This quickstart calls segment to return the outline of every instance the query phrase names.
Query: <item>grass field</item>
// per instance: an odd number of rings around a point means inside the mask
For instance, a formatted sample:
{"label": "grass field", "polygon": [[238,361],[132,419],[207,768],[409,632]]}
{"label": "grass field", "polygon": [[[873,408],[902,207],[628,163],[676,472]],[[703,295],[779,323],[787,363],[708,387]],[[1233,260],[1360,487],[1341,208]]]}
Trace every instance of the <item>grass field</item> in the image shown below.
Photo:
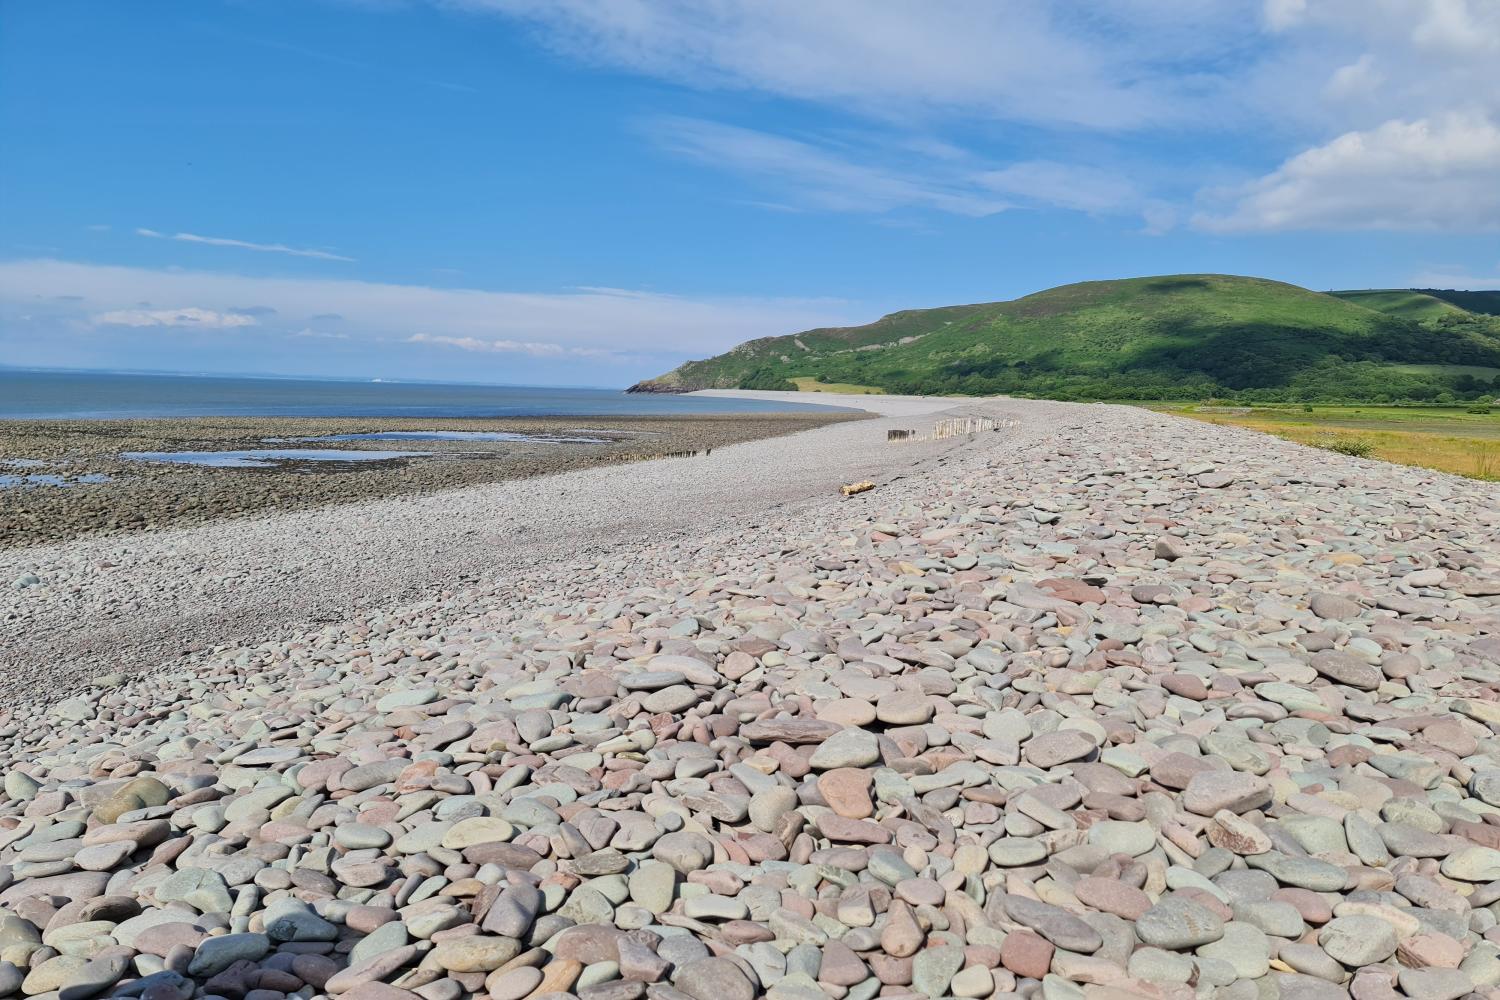
{"label": "grass field", "polygon": [[846,383],[824,383],[813,377],[798,377],[788,379],[797,386],[799,392],[820,392],[856,395],[863,394],[885,394],[885,390],[878,387]]}
{"label": "grass field", "polygon": [[1483,480],[1500,481],[1500,409],[1489,413],[1470,413],[1463,407],[1395,407],[1367,406],[1257,407],[1249,408],[1209,407],[1192,404],[1144,404],[1156,409],[1212,423],[1245,427],[1305,444],[1359,454],[1400,464],[1429,468]]}

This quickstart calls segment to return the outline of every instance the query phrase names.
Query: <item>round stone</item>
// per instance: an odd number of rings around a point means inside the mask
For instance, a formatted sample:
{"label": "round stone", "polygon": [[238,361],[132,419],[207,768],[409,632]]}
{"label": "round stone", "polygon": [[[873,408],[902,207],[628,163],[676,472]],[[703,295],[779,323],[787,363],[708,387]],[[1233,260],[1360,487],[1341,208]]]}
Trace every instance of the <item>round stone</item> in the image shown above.
{"label": "round stone", "polygon": [[1347,967],[1357,968],[1385,961],[1395,953],[1398,941],[1397,932],[1390,923],[1377,917],[1365,915],[1336,916],[1318,932],[1318,945],[1331,957]]}
{"label": "round stone", "polygon": [[1224,936],[1224,920],[1204,906],[1179,896],[1170,896],[1162,899],[1138,918],[1134,929],[1143,943],[1165,950],[1181,950],[1195,948],[1218,940]]}

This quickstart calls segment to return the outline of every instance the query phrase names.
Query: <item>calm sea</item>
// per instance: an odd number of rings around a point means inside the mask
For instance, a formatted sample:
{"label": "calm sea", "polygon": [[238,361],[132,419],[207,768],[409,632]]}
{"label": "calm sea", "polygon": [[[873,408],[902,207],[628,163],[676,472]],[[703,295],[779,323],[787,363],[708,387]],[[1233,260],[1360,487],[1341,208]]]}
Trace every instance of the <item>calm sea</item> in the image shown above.
{"label": "calm sea", "polygon": [[38,371],[0,369],[0,419],[70,418],[75,419],[138,418],[184,416],[386,416],[459,417],[627,415],[682,415],[830,409],[807,404],[667,395],[631,395],[618,390],[403,382]]}

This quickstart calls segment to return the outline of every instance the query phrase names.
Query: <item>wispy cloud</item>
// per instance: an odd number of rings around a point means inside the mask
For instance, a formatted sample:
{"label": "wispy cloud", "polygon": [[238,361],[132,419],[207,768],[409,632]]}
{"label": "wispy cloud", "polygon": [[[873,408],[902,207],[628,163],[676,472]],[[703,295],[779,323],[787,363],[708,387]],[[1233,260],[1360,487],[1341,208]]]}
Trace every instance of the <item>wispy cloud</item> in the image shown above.
{"label": "wispy cloud", "polygon": [[344,262],[356,262],[354,258],[316,249],[296,248],[281,244],[267,244],[229,238],[205,236],[186,232],[166,233],[146,228],[136,228],[135,233],[140,236],[156,239],[163,239],[214,246],[242,249],[260,252],[278,253],[298,257]]}
{"label": "wispy cloud", "polygon": [[[493,12],[531,24],[550,46],[574,59],[603,64],[705,90],[746,89],[862,114],[872,120],[990,119],[1064,130],[1122,133],[1191,124],[1217,131],[1294,132],[1288,124],[1312,123],[1340,131],[1374,126],[1381,119],[1422,117],[1463,105],[1500,103],[1500,5],[1491,0],[1120,0],[1107,4],[1062,4],[1041,0],[952,0],[939,4],[848,0],[504,0],[428,0],[437,5]],[[1331,84],[1330,102],[1314,99]]]}
{"label": "wispy cloud", "polygon": [[912,137],[875,137],[861,143],[859,135],[793,137],[692,118],[658,117],[641,124],[642,129],[665,150],[750,179],[768,188],[777,200],[754,202],[775,210],[815,209],[878,214],[904,209],[927,210],[977,219],[1018,207],[1050,207],[1104,215],[1142,213],[1150,202],[1132,180],[1113,170],[1041,159],[995,165],[953,144]]}
{"label": "wispy cloud", "polygon": [[254,326],[258,323],[255,317],[241,313],[219,311],[195,307],[185,307],[177,309],[130,309],[114,310],[96,314],[91,317],[92,322],[99,326],[120,326],[137,328],[152,327],[180,327],[198,329],[233,329]]}
{"label": "wispy cloud", "polygon": [[[433,0],[442,4],[505,14],[533,24],[553,47],[575,57],[708,89],[746,89],[858,109],[877,118],[915,118],[934,110],[1007,120],[1117,130],[1153,123],[1203,120],[1206,103],[1218,89],[1213,59],[1231,38],[1243,37],[1243,15],[1251,0],[1207,0],[1191,5],[1153,0],[1126,0],[1113,4],[1067,5],[1035,0],[950,0],[936,4],[873,2],[867,0],[714,0]],[[1241,14],[1241,24],[1224,15],[1232,10]]]}
{"label": "wispy cloud", "polygon": [[811,141],[692,118],[662,117],[643,123],[643,128],[659,145],[670,152],[769,183],[795,201],[832,211],[881,212],[908,207],[926,208],[969,217],[981,217],[1003,211],[1009,205],[955,176],[950,178],[902,172],[898,167],[853,159],[859,152],[831,148]]}
{"label": "wispy cloud", "polygon": [[1138,206],[1143,199],[1135,185],[1126,178],[1105,169],[1048,161],[1021,161],[1000,169],[984,171],[976,177],[976,182],[989,190],[1036,204],[1053,206],[1091,213],[1113,214]]}
{"label": "wispy cloud", "polygon": [[[870,319],[840,300],[678,296],[653,292],[599,288],[540,293],[443,288],[350,280],[245,276],[231,273],[97,265],[44,259],[0,262],[0,320],[23,313],[44,317],[46,329],[13,327],[12,334],[51,337],[65,355],[68,330],[101,322],[132,325],[254,327],[259,335],[291,337],[304,330],[323,331],[331,313],[340,315],[351,344],[369,344],[386,352],[404,343],[411,352],[423,344],[543,357],[603,358],[616,354],[662,359],[710,356],[752,338]],[[192,303],[193,308],[162,309],[160,303]],[[234,311],[254,302],[261,315]]]}
{"label": "wispy cloud", "polygon": [[620,352],[600,348],[572,347],[554,343],[538,342],[525,342],[508,339],[486,339],[474,337],[458,337],[417,333],[407,338],[408,343],[430,344],[451,347],[473,352],[512,354],[522,354],[536,358],[593,358],[598,359],[616,357]]}
{"label": "wispy cloud", "polygon": [[[912,163],[843,150],[816,139],[681,124],[657,130],[676,151],[765,184],[779,178],[792,195],[764,199],[749,191],[738,198],[806,210],[883,212],[900,205],[979,217],[1013,204],[1045,204],[1098,214],[1133,200],[1155,231],[1193,202],[1202,181],[1181,176],[1183,126],[1202,138],[1194,149],[1195,174],[1250,176],[1265,169],[1248,150],[1279,149],[1282,168],[1239,192],[1246,204],[1200,211],[1199,223],[1227,229],[1423,227],[1454,232],[1475,227],[1460,207],[1480,182],[1470,173],[1439,169],[1422,192],[1417,177],[1434,147],[1452,143],[1443,123],[1500,121],[1500,3],[1492,0],[1122,0],[1107,4],[1061,4],[1040,0],[952,0],[939,4],[834,0],[429,0],[518,19],[564,56],[719,94],[741,89],[817,106],[832,117],[859,117],[893,146],[917,128],[939,134],[925,152],[914,142]],[[958,176],[964,158],[948,136],[995,135],[974,122],[1015,124],[1000,141],[1026,143],[1015,164],[992,164],[989,184]],[[1411,148],[1412,170],[1391,170],[1386,186],[1353,164],[1352,142],[1403,146],[1400,131],[1425,125],[1434,134],[1428,146]],[[1137,197],[1106,176],[1130,161]],[[1327,185],[1308,178],[1334,157],[1354,173],[1330,168]],[[1251,142],[1215,144],[1213,135],[1247,137]],[[1303,199],[1295,192],[1305,187],[1331,199]],[[1500,172],[1485,175],[1491,190],[1500,190]]]}

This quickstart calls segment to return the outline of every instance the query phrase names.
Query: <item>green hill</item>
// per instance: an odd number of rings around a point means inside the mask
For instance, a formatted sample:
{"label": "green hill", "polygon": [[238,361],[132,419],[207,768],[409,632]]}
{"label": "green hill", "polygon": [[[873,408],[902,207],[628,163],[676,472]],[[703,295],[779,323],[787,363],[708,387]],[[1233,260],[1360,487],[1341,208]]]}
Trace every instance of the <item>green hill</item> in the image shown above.
{"label": "green hill", "polygon": [[1445,301],[1471,313],[1496,317],[1500,317],[1500,290],[1465,291],[1461,290],[1417,289],[1416,291]]}
{"label": "green hill", "polygon": [[1420,322],[1433,322],[1446,316],[1467,314],[1466,310],[1439,297],[1414,289],[1379,289],[1367,290],[1333,291],[1328,294],[1376,311]]}
{"label": "green hill", "polygon": [[701,388],[793,388],[792,379],[861,385],[900,393],[1008,394],[1070,399],[1191,399],[1215,397],[1253,401],[1390,401],[1472,397],[1498,389],[1481,372],[1500,367],[1500,325],[1433,294],[1388,291],[1323,294],[1281,282],[1224,275],[1175,275],[1066,285],[1010,301],[897,312],[865,326],[821,329],[750,341],[714,358],[692,362],[632,388],[636,391],[688,391]]}

